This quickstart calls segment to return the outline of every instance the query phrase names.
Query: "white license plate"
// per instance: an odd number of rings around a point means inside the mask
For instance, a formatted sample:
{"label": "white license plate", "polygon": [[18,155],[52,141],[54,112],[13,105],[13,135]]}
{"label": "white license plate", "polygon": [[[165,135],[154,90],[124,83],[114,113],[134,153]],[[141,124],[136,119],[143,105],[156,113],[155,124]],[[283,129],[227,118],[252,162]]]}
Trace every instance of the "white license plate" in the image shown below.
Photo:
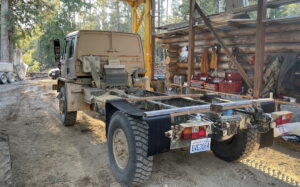
{"label": "white license plate", "polygon": [[203,139],[192,140],[191,143],[190,149],[190,153],[194,153],[206,151],[210,150],[211,140],[211,138],[201,138]]}

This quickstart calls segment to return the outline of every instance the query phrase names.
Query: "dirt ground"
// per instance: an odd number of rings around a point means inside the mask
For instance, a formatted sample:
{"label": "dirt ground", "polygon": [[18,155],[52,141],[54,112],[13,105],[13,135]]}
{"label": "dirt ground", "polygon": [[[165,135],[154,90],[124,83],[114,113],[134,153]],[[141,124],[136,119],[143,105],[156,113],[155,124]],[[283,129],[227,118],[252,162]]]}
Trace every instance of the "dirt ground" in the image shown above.
{"label": "dirt ground", "polygon": [[[108,160],[104,123],[99,116],[92,117],[88,113],[80,112],[78,118],[78,123],[73,127],[66,127],[62,126],[59,119],[58,102],[56,98],[57,93],[51,90],[52,80],[32,80],[14,83],[10,85],[0,85],[0,131],[9,135],[12,164],[12,173],[14,186],[120,186],[112,176]],[[285,142],[278,138],[273,147],[262,149],[247,159],[237,163],[227,163],[217,158],[210,152],[190,154],[186,151],[179,150],[155,156],[153,173],[149,182],[144,186],[220,186],[224,187],[243,186],[287,186],[300,184],[300,146],[295,144]]]}

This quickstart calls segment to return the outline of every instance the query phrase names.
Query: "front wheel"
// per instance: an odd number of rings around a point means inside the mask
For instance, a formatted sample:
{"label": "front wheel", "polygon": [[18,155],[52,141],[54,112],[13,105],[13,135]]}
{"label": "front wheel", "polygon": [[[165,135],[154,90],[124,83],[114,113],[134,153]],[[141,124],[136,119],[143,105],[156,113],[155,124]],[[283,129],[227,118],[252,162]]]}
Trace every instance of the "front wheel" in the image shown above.
{"label": "front wheel", "polygon": [[114,113],[109,124],[108,133],[108,145],[109,159],[111,166],[112,172],[118,182],[126,186],[138,185],[143,183],[148,180],[151,174],[152,169],[153,157],[147,157],[148,145],[148,124],[140,120],[118,111]]}
{"label": "front wheel", "polygon": [[59,104],[61,120],[64,126],[71,126],[75,125],[77,116],[77,111],[68,112],[67,103],[67,96],[66,91],[64,87],[61,87],[60,91]]}
{"label": "front wheel", "polygon": [[245,158],[255,151],[259,149],[259,135],[256,130],[252,129],[247,129],[249,130],[244,130],[235,135],[230,139],[223,142],[219,142],[215,140],[212,140],[211,148],[213,152],[215,155],[223,160],[231,162],[231,161],[235,161],[240,160]]}

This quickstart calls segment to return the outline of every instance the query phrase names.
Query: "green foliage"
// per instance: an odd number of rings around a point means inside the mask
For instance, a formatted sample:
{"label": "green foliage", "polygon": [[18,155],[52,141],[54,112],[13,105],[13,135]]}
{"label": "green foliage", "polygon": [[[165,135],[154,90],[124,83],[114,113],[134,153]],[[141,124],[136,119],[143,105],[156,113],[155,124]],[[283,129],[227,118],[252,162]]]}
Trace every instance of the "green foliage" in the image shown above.
{"label": "green foliage", "polygon": [[40,63],[36,61],[32,62],[32,65],[29,66],[27,71],[30,72],[39,72],[41,68],[40,65]]}

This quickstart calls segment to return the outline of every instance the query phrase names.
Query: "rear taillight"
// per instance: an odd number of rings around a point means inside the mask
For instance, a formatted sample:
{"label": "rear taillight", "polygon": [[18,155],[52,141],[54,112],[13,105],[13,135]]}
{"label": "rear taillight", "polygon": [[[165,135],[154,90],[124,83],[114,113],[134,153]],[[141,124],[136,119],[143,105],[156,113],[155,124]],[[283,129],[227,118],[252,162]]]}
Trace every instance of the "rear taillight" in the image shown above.
{"label": "rear taillight", "polygon": [[282,115],[275,119],[276,125],[282,125],[290,122],[290,121],[292,117],[292,113],[288,113],[290,114],[286,114]]}
{"label": "rear taillight", "polygon": [[202,126],[198,126],[196,127],[190,127],[186,128],[182,131],[181,138],[182,139],[186,140],[191,139],[196,139],[204,137],[206,137],[206,127]]}

